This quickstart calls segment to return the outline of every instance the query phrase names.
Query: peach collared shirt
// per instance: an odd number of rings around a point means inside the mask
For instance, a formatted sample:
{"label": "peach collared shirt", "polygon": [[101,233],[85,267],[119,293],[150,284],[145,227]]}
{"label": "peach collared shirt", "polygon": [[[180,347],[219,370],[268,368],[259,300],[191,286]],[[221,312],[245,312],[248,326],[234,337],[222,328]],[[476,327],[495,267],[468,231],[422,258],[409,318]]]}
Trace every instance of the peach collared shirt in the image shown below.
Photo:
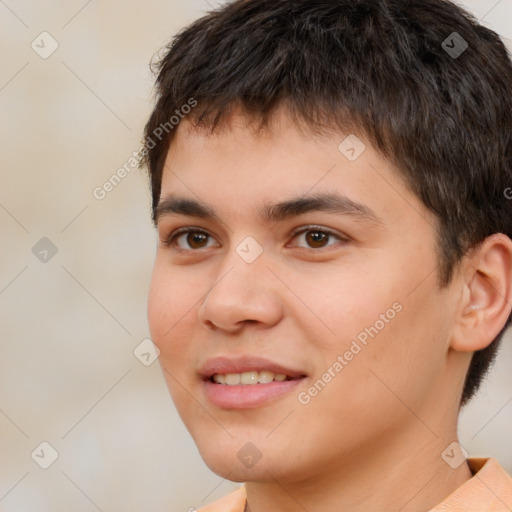
{"label": "peach collared shirt", "polygon": [[[474,476],[453,492],[441,503],[428,512],[512,512],[512,479],[494,458],[471,458],[467,461]],[[202,508],[197,512],[243,512],[246,500],[246,491],[243,487],[210,505]]]}

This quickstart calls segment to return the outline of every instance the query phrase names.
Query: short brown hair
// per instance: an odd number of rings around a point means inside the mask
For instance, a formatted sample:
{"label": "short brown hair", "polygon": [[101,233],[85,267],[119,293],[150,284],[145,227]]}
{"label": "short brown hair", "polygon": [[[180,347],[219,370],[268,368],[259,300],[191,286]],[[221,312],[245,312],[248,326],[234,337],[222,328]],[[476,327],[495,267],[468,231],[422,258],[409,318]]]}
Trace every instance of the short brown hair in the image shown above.
{"label": "short brown hair", "polygon": [[[277,108],[284,105],[297,121],[319,129],[327,127],[364,134],[397,168],[415,194],[438,218],[439,286],[449,285],[454,269],[466,252],[494,233],[503,233],[512,238],[512,205],[505,192],[512,183],[512,68],[509,54],[497,34],[479,24],[471,15],[447,0],[236,0],[194,22],[173,39],[156,65],[157,103],[145,128],[144,161],[150,171],[153,213],[160,199],[163,165],[174,131],[169,119],[182,113],[183,106],[195,102],[189,120],[213,130],[236,105],[265,125]],[[460,400],[463,405],[473,396],[494,359],[504,331],[511,321],[510,316],[501,332],[487,348],[474,353]]]}

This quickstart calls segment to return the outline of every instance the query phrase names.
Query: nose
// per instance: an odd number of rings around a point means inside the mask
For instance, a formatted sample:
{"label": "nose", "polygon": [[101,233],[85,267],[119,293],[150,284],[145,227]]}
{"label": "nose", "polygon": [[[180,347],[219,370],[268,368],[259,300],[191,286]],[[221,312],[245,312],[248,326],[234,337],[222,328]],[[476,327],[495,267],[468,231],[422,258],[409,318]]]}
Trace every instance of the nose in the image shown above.
{"label": "nose", "polygon": [[264,253],[251,263],[244,261],[234,249],[230,255],[225,258],[222,265],[216,273],[210,289],[199,308],[198,313],[199,321],[210,330],[220,330],[234,334],[248,324],[259,324],[263,326],[270,327],[278,323],[283,314],[283,304],[279,282],[267,266]]}

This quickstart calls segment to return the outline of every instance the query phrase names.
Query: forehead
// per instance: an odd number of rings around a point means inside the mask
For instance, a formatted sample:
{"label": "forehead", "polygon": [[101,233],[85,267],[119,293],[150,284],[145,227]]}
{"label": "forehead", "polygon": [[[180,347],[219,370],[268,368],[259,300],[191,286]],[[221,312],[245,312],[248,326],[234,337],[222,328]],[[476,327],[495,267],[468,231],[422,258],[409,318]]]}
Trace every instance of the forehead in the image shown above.
{"label": "forehead", "polygon": [[332,132],[319,133],[293,121],[285,108],[279,108],[263,126],[259,118],[251,117],[240,111],[235,111],[228,117],[224,117],[214,130],[207,126],[198,126],[185,118],[177,128],[164,164],[163,181],[172,182],[179,181],[179,173],[185,173],[190,177],[201,174],[203,180],[221,181],[230,188],[234,188],[237,177],[243,177],[242,184],[257,183],[275,184],[279,181],[292,187],[294,181],[304,181],[312,175],[329,169],[335,166],[340,155],[338,145],[344,136],[340,133]]}
{"label": "forehead", "polygon": [[297,124],[282,110],[262,129],[255,121],[242,114],[234,114],[213,131],[197,127],[185,119],[178,127],[166,158],[162,179],[161,201],[171,196],[214,206],[216,211],[232,214],[252,209],[261,219],[264,207],[294,198],[333,194],[346,199],[346,203],[361,205],[361,210],[373,211],[378,218],[404,214],[428,217],[429,213],[421,202],[408,188],[399,172],[361,135],[342,133],[331,130],[320,133]]}

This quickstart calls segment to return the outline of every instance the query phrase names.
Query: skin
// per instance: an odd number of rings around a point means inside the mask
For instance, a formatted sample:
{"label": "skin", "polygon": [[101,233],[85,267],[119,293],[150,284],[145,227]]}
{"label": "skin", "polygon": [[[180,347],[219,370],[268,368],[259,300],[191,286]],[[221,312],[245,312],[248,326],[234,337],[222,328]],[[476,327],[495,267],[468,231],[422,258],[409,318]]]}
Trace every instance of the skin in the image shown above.
{"label": "skin", "polygon": [[[440,455],[457,437],[456,426],[462,385],[473,351],[491,342],[510,313],[510,239],[498,234],[462,265],[449,286],[441,289],[438,283],[435,218],[405,185],[396,170],[359,134],[367,149],[352,163],[337,148],[347,134],[331,133],[315,135],[294,125],[283,110],[278,112],[267,130],[258,132],[240,112],[212,135],[199,131],[185,119],[177,129],[164,166],[161,200],[171,195],[204,201],[216,210],[220,220],[163,213],[158,220],[159,241],[149,295],[148,314],[152,338],[161,352],[160,361],[173,401],[208,467],[227,479],[246,483],[250,511],[407,511],[428,511],[472,476],[466,463],[452,469]],[[308,374],[297,390],[259,408],[240,410],[219,408],[206,399],[199,371],[208,358],[246,354],[265,357]],[[377,224],[356,216],[314,211],[268,224],[257,216],[262,205],[297,196],[335,191],[372,209],[381,220]],[[305,392],[349,349],[353,340],[397,302],[403,307],[306,406],[298,401],[298,392]],[[210,235],[202,245],[182,234],[176,247],[163,243],[176,229],[189,226],[204,230]],[[246,263],[234,249],[250,235],[264,251],[253,263]],[[248,442],[256,446],[262,457],[251,469],[243,464],[236,453]],[[293,234],[312,225],[330,229],[334,235],[313,246],[305,233]]]}

